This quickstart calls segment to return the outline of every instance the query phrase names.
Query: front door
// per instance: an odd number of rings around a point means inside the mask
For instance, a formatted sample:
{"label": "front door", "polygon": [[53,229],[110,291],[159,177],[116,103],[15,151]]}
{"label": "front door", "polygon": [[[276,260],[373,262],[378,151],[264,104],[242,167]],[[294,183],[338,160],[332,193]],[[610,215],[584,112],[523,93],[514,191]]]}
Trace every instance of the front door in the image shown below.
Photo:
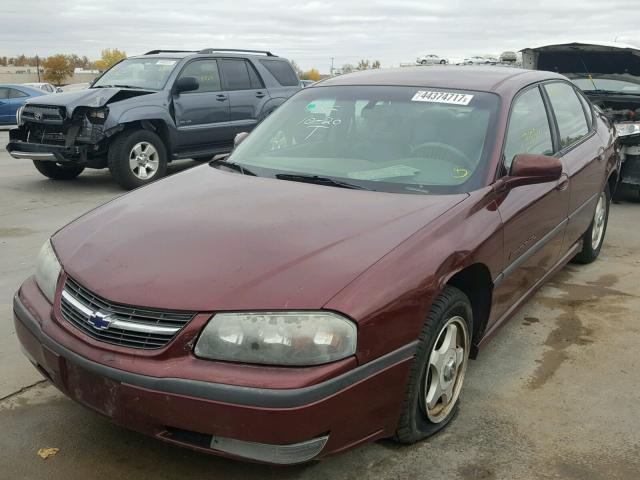
{"label": "front door", "polygon": [[229,130],[229,98],[222,88],[217,59],[212,58],[195,60],[187,64],[178,77],[195,77],[199,83],[199,88],[193,91],[174,94],[173,98],[176,124],[178,132],[178,148],[182,150],[194,150],[232,142],[233,135]]}
{"label": "front door", "polygon": [[16,124],[16,116],[17,110],[24,104],[25,98],[29,96],[14,88],[0,87],[0,124]]}
{"label": "front door", "polygon": [[[496,284],[494,292],[494,305],[490,322],[495,322],[556,264],[561,254],[569,206],[569,179],[564,173],[560,181],[517,187],[506,192],[498,200],[498,210],[502,218],[504,244],[503,271]],[[520,93],[513,102],[503,153],[504,173],[508,172],[515,156],[522,153],[553,155],[554,151],[551,123],[539,86],[535,85]]]}

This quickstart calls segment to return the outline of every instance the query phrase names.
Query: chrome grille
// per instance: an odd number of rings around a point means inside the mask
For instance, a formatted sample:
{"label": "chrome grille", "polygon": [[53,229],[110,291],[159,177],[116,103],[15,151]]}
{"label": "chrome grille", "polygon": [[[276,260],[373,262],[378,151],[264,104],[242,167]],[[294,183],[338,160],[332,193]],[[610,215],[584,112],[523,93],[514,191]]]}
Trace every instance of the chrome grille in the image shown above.
{"label": "chrome grille", "polygon": [[145,349],[161,348],[174,338],[178,331],[196,315],[192,312],[170,311],[128,306],[111,302],[92,293],[80,285],[73,279],[67,276],[61,298],[61,312],[64,319],[87,335],[97,340],[108,343],[127,347]]}

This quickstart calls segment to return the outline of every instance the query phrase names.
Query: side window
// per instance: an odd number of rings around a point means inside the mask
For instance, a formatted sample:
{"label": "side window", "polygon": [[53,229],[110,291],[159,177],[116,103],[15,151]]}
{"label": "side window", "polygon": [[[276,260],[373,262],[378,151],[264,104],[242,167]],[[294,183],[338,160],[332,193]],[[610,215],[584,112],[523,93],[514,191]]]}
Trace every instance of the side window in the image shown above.
{"label": "side window", "polygon": [[8,99],[9,97],[9,89],[7,88],[0,88],[0,99]]}
{"label": "side window", "polygon": [[283,60],[260,60],[261,64],[269,71],[282,86],[299,86],[299,80],[296,73],[288,62]]}
{"label": "side window", "polygon": [[217,61],[214,59],[205,59],[203,60],[197,60],[188,64],[181,73],[179,78],[188,77],[195,77],[199,83],[199,88],[191,92],[184,92],[187,94],[192,93],[215,92],[222,91],[220,78],[218,70]]}
{"label": "side window", "polygon": [[252,84],[246,62],[241,59],[223,59],[221,62],[222,66],[221,66],[224,78],[226,90],[243,90],[252,88]]}
{"label": "side window", "polygon": [[587,134],[589,130],[583,108],[574,89],[571,85],[561,82],[554,82],[544,86],[551,102],[558,126],[560,137],[561,148],[564,148],[574,143]]}
{"label": "side window", "polygon": [[9,89],[9,98],[20,98],[27,97],[29,96],[25,93],[19,90],[15,89]]}
{"label": "side window", "polygon": [[247,63],[247,68],[248,68],[251,86],[252,89],[258,89],[263,88],[263,84],[256,71],[254,67],[249,63]]}
{"label": "side window", "polygon": [[553,149],[551,131],[545,106],[539,89],[535,87],[528,90],[517,97],[513,104],[508,126],[504,151],[504,163],[508,172],[515,156],[522,153],[552,155]]}
{"label": "side window", "polygon": [[579,99],[581,103],[582,104],[586,115],[588,127],[590,131],[593,125],[593,113],[591,105],[583,95],[579,93],[577,93]]}

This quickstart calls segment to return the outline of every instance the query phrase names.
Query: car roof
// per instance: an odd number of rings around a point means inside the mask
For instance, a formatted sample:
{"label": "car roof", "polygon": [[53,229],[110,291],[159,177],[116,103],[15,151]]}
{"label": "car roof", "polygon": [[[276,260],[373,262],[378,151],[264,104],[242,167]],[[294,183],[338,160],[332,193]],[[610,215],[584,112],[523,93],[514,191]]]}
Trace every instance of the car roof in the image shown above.
{"label": "car roof", "polygon": [[508,90],[517,90],[529,84],[547,79],[566,79],[566,77],[552,72],[528,70],[519,68],[508,67],[472,66],[435,66],[430,68],[418,67],[406,67],[390,69],[375,69],[351,73],[330,78],[318,83],[316,88],[323,86],[352,85],[380,85],[433,87],[494,92],[500,93],[501,86],[508,82],[510,86]]}
{"label": "car roof", "polygon": [[284,58],[273,55],[260,54],[247,52],[229,51],[213,51],[210,53],[200,53],[197,51],[177,52],[165,51],[166,52],[161,51],[157,53],[146,54],[129,57],[127,58],[146,58],[183,59],[189,57],[200,58],[221,57],[245,58],[273,59],[284,60]]}
{"label": "car roof", "polygon": [[41,94],[43,93],[40,89],[30,86],[22,84],[0,84],[0,88],[8,88],[23,89],[29,91],[33,93],[34,92]]}

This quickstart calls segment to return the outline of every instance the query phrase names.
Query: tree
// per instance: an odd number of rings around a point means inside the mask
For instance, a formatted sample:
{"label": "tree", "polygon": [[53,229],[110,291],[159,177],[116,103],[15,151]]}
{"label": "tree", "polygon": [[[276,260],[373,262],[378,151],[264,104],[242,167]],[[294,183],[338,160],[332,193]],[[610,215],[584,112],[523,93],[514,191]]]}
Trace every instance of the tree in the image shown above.
{"label": "tree", "polygon": [[60,54],[49,57],[41,63],[45,69],[44,76],[45,80],[54,84],[60,85],[64,79],[73,75],[74,71],[74,66],[67,56]]}
{"label": "tree", "polygon": [[299,76],[300,79],[317,81],[320,80],[320,74],[318,70],[313,68],[308,71],[304,72],[302,72]]}
{"label": "tree", "polygon": [[106,70],[118,62],[126,57],[126,52],[120,50],[116,48],[112,49],[105,49],[101,51],[101,59],[96,61],[95,65],[98,69],[103,71]]}
{"label": "tree", "polygon": [[353,72],[355,69],[355,67],[351,64],[344,64],[341,69],[342,73],[344,74]]}
{"label": "tree", "polygon": [[304,73],[300,67],[298,66],[296,62],[292,60],[291,63],[291,65],[298,76],[300,78],[302,78],[302,75],[304,75]]}
{"label": "tree", "polygon": [[372,69],[379,69],[381,68],[381,64],[379,60],[374,60],[371,66]]}
{"label": "tree", "polygon": [[366,70],[370,68],[370,64],[369,60],[365,60],[363,59],[358,63],[357,70]]}

